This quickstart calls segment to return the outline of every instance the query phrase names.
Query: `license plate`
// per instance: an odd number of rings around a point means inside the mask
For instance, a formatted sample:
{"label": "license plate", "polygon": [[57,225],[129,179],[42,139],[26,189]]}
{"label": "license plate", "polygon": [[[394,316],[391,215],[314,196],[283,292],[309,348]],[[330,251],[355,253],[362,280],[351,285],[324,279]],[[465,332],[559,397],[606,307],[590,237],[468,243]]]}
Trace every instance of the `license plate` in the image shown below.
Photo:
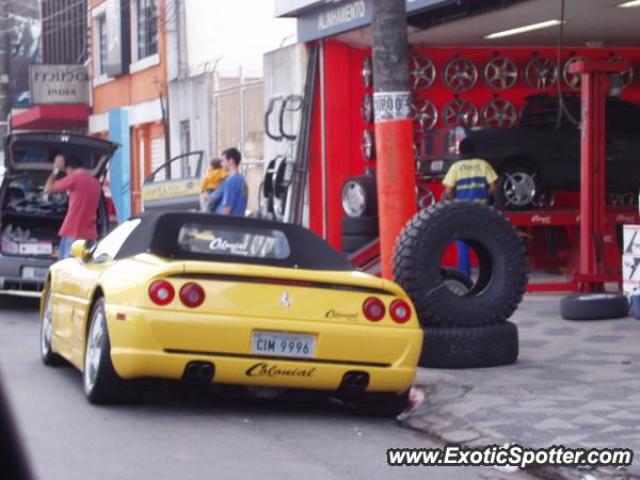
{"label": "license plate", "polygon": [[288,357],[311,357],[315,356],[315,335],[282,333],[270,332],[253,332],[252,341],[252,353],[264,355],[268,355]]}
{"label": "license plate", "polygon": [[442,160],[439,160],[431,162],[431,170],[435,172],[438,172],[443,170],[444,166],[444,162]]}
{"label": "license plate", "polygon": [[50,255],[52,252],[52,244],[49,242],[42,242],[40,243],[25,243],[19,245],[19,254],[26,255]]}
{"label": "license plate", "polygon": [[35,267],[25,266],[22,270],[22,278],[29,279],[39,280],[43,280],[47,277],[48,268],[42,267]]}

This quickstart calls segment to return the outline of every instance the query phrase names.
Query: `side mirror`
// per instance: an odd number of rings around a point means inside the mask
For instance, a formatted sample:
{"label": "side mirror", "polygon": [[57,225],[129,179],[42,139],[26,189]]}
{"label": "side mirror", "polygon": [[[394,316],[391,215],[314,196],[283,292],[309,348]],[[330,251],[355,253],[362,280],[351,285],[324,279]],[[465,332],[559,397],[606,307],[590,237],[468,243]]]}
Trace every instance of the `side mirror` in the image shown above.
{"label": "side mirror", "polygon": [[88,255],[89,251],[88,245],[86,240],[75,240],[71,246],[70,252],[72,257],[83,259]]}

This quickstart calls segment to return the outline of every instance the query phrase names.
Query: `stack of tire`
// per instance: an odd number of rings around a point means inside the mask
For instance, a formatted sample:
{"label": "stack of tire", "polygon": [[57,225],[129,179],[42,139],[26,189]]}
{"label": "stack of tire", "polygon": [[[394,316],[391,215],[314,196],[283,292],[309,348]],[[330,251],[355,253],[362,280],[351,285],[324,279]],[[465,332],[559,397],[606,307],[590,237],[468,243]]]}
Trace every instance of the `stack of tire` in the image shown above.
{"label": "stack of tire", "polygon": [[341,223],[342,243],[343,251],[348,254],[356,251],[377,238],[379,234],[379,227],[377,209],[376,183],[374,174],[370,174],[349,178],[343,185],[341,198],[343,210],[345,214]]}
{"label": "stack of tire", "polygon": [[[445,368],[473,368],[506,365],[516,362],[519,350],[517,326],[508,321],[523,298],[527,281],[527,263],[525,246],[512,225],[501,213],[491,207],[471,202],[454,201],[435,205],[418,213],[406,225],[397,241],[394,259],[394,277],[412,299],[424,332],[424,340],[420,363],[422,367]],[[456,240],[462,240],[472,248],[478,260],[478,279],[473,283],[458,272],[441,268],[441,259],[446,249]],[[453,280],[458,288],[450,287]]]}

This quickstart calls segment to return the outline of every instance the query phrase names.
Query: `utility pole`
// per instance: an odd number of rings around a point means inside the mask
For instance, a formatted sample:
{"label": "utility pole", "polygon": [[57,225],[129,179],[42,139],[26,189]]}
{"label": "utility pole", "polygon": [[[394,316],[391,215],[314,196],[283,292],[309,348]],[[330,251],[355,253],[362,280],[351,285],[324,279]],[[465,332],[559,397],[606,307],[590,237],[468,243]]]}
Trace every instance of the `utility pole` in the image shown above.
{"label": "utility pole", "polygon": [[413,127],[410,115],[410,89],[409,84],[406,9],[406,0],[373,0],[373,47],[374,99],[378,205],[379,211],[382,276],[388,279],[393,279],[393,253],[396,240],[405,224],[416,213],[415,170],[415,161],[413,153]]}
{"label": "utility pole", "polygon": [[10,51],[11,39],[11,33],[9,13],[9,0],[0,0],[0,139],[8,132],[7,122],[11,108],[10,89],[10,61],[11,55]]}

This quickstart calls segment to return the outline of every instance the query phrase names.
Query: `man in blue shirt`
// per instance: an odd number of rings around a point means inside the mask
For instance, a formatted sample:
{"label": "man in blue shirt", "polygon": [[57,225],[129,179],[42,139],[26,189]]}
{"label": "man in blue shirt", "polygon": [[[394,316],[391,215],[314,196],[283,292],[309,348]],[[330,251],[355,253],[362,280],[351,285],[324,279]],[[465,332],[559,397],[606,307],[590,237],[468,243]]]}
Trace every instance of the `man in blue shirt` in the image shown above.
{"label": "man in blue shirt", "polygon": [[222,165],[228,173],[228,177],[224,181],[211,195],[210,200],[210,205],[213,213],[224,215],[241,216],[245,216],[248,198],[248,188],[244,177],[239,173],[238,169],[241,159],[241,153],[235,148],[226,149],[222,154]]}

